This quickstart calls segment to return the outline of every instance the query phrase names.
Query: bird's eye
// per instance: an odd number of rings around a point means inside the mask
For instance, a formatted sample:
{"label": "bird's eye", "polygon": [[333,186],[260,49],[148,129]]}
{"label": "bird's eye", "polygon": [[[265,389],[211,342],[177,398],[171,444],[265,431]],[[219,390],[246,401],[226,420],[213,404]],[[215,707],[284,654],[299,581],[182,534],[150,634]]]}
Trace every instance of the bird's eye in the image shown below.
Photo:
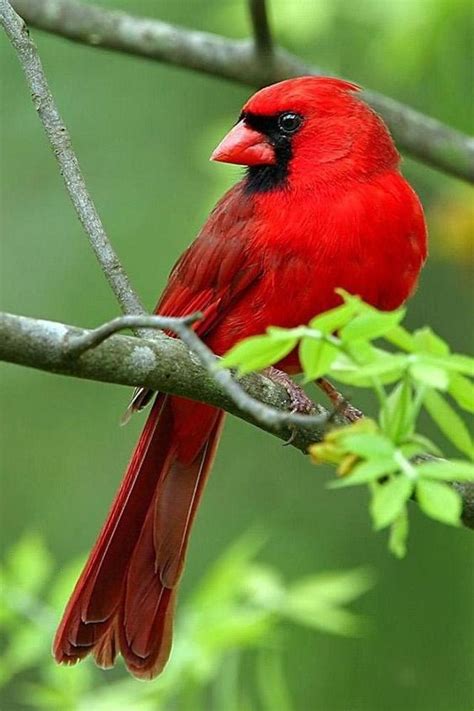
{"label": "bird's eye", "polygon": [[292,134],[300,127],[302,120],[301,116],[295,113],[291,112],[281,114],[278,118],[278,126],[281,131],[285,134]]}

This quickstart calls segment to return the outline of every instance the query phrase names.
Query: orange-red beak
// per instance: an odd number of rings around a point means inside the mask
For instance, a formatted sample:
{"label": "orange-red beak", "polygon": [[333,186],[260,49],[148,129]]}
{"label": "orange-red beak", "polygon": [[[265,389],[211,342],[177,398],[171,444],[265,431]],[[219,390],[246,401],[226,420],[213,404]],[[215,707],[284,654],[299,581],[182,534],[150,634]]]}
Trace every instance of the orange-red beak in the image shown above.
{"label": "orange-red beak", "polygon": [[241,119],[229,132],[220,143],[211,155],[210,160],[215,161],[249,166],[258,165],[271,165],[276,163],[276,159],[273,147],[269,143],[264,135],[250,128]]}

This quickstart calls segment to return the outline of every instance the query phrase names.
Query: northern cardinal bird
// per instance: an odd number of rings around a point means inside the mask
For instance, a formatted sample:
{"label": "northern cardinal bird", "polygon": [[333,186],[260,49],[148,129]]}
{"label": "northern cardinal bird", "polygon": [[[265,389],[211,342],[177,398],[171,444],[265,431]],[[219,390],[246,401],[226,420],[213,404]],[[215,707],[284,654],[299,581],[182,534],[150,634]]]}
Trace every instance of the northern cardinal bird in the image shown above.
{"label": "northern cardinal bird", "polygon": [[[299,77],[262,89],[246,103],[238,121],[212,154],[212,160],[248,166],[246,176],[222,197],[196,239],[177,262],[155,311],[163,315],[181,316],[200,310],[204,315],[196,331],[217,354],[222,354],[240,339],[264,332],[268,326],[295,327],[341,302],[334,290],[339,286],[381,309],[392,310],[404,302],[413,290],[426,255],[426,230],[420,200],[399,172],[399,155],[382,120],[357,96],[358,86],[333,78]],[[67,606],[55,638],[54,653],[57,661],[72,664],[92,653],[100,667],[110,667],[120,651],[131,674],[150,679],[161,672],[170,654],[173,611],[191,526],[215,456],[224,421],[223,411],[179,397],[158,394],[111,510]],[[297,355],[292,354],[277,366],[290,373],[298,369]],[[133,400],[133,409],[140,409],[152,396],[141,389]]]}

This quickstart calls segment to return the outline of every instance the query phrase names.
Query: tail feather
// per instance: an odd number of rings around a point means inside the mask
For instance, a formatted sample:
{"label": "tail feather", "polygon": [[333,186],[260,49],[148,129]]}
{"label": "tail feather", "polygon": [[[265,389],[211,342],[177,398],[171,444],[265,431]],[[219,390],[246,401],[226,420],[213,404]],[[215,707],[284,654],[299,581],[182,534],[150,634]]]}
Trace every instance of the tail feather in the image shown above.
{"label": "tail feather", "polygon": [[171,645],[172,622],[177,586],[182,572],[190,530],[204,486],[216,452],[224,416],[222,412],[208,406],[179,398],[159,395],[155,402],[108,517],[68,604],[57,632],[53,649],[58,662],[73,664],[92,652],[98,664],[104,667],[113,666],[117,653],[121,653],[130,671],[139,678],[151,678],[160,672],[168,659]]}

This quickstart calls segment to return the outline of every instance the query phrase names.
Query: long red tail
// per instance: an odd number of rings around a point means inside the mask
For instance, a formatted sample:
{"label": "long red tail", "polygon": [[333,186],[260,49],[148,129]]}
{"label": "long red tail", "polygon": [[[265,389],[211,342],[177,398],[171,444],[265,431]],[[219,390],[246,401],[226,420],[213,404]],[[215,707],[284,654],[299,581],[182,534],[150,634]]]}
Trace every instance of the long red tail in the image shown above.
{"label": "long red tail", "polygon": [[106,667],[113,665],[117,653],[121,653],[129,670],[139,678],[151,678],[161,672],[169,656],[171,644],[173,611],[177,587],[183,567],[190,530],[204,486],[215,455],[223,423],[224,413],[208,406],[176,397],[158,395],[105,523],[70,599],[55,637],[53,649],[56,661],[72,665],[92,652],[99,666]]}

